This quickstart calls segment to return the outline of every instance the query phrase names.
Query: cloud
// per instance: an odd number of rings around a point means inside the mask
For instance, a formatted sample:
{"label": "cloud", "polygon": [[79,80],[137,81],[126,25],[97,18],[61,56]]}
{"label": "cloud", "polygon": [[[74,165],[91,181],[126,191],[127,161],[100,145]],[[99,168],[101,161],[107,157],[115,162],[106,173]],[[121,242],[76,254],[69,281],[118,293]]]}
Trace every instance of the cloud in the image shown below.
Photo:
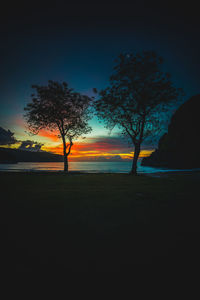
{"label": "cloud", "polygon": [[109,157],[103,156],[84,156],[76,158],[70,157],[70,161],[76,161],[81,162],[81,161],[85,162],[89,161],[87,162],[120,162],[129,161],[131,160],[127,158],[125,159],[123,158],[119,155],[114,155]]}
{"label": "cloud", "polygon": [[14,133],[9,130],[5,130],[4,128],[0,127],[0,145],[8,145],[15,144],[17,141],[14,136]]}
{"label": "cloud", "polygon": [[[89,137],[83,142],[75,141],[70,155],[69,160],[74,161],[112,161],[110,160],[116,161],[127,160],[132,159],[133,155],[134,147],[127,143],[126,139],[119,137]],[[61,142],[59,145],[53,146],[49,146],[43,147],[43,150],[48,151],[59,154],[63,155],[63,147]],[[148,156],[152,152],[152,148],[144,145],[141,149],[140,157]]]}
{"label": "cloud", "polygon": [[118,137],[98,137],[96,138],[87,138],[87,141],[82,143],[78,143],[77,146],[79,151],[88,151],[93,150],[103,152],[111,152],[115,151],[116,153],[120,151],[120,152],[123,151],[127,152],[127,150],[129,147],[129,146],[126,140],[122,138]]}
{"label": "cloud", "polygon": [[38,143],[30,140],[25,140],[27,141],[22,141],[20,146],[18,148],[19,150],[23,150],[35,152],[42,151],[41,148],[43,145],[42,143]]}

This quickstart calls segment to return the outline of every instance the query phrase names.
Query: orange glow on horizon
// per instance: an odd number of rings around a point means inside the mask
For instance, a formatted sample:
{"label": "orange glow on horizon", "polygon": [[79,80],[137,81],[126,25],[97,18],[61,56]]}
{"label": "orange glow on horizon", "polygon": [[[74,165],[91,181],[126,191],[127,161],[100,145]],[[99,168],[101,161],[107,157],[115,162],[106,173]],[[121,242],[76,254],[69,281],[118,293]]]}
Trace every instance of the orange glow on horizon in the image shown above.
{"label": "orange glow on horizon", "polygon": [[39,131],[38,136],[44,137],[49,139],[54,142],[59,142],[60,140],[60,138],[58,136],[59,132],[53,131],[53,132],[43,129]]}
{"label": "orange glow on horizon", "polygon": [[[129,148],[127,144],[122,140],[115,137],[99,137],[91,136],[93,137],[88,137],[84,140],[81,139],[77,141],[75,141],[70,153],[69,160],[73,161],[79,160],[84,161],[84,159],[88,161],[89,159],[94,160],[100,158],[105,158],[109,159],[113,158],[120,159],[132,159],[134,154],[133,148]],[[59,132],[55,130],[51,131],[45,129],[41,129],[37,136],[32,137],[34,142],[43,144],[41,150],[52,153],[56,154],[63,155],[63,147],[61,139],[58,136]],[[150,155],[154,150],[143,149],[140,153],[140,158],[146,157]],[[17,143],[12,145],[8,145],[2,146],[17,149],[23,141],[19,138]],[[24,142],[26,140],[23,138]]]}
{"label": "orange glow on horizon", "polygon": [[[133,151],[122,153],[119,150],[119,153],[115,152],[116,153],[112,153],[112,150],[115,150],[114,146],[113,149],[108,149],[111,151],[110,152],[106,149],[103,150],[95,149],[96,147],[93,148],[96,150],[82,150],[80,149],[85,147],[84,146],[78,143],[73,145],[69,159],[88,158],[103,157],[107,158],[111,158],[116,156],[120,156],[123,159],[132,159],[133,155],[134,155],[134,151]],[[53,147],[54,146],[44,147],[43,145],[42,150],[54,153],[54,154],[58,154],[63,155],[63,147],[61,143],[60,145]],[[141,158],[149,156],[153,151],[154,150],[141,150],[139,158],[140,157]],[[92,144],[89,143],[84,143],[86,148]]]}
{"label": "orange glow on horizon", "polygon": [[[134,153],[133,151],[125,153],[118,153],[114,153],[106,151],[94,150],[88,150],[84,151],[79,149],[82,148],[79,144],[75,144],[77,145],[73,145],[71,152],[69,156],[69,161],[75,160],[74,161],[81,159],[82,160],[87,159],[87,160],[91,159],[92,160],[99,157],[103,157],[108,158],[106,159],[113,158],[119,156],[123,159],[130,159],[130,161],[133,157]],[[49,152],[56,154],[63,155],[63,149],[62,144],[57,145],[59,146],[43,146],[41,150]],[[154,150],[141,150],[139,158],[140,157],[141,158],[149,156]],[[16,149],[20,146],[19,142],[18,144],[0,146],[3,148],[7,148],[8,147],[12,149]],[[87,142],[86,144],[85,142],[85,146],[88,146]]]}
{"label": "orange glow on horizon", "polygon": [[[120,142],[115,144],[110,143],[107,139],[103,139],[99,141],[95,138],[89,138],[84,142],[79,141],[75,142],[72,148],[70,153],[69,160],[73,159],[94,158],[100,157],[111,158],[119,155],[122,159],[132,159],[134,152],[130,149],[126,146],[121,145]],[[59,132],[55,130],[51,131],[45,129],[41,129],[37,136],[49,138],[48,139],[52,142],[48,144],[43,146],[42,145],[42,150],[56,154],[63,155],[63,146],[61,141],[58,136]],[[148,157],[154,150],[141,150],[139,158]],[[51,143],[55,143],[55,145]]]}

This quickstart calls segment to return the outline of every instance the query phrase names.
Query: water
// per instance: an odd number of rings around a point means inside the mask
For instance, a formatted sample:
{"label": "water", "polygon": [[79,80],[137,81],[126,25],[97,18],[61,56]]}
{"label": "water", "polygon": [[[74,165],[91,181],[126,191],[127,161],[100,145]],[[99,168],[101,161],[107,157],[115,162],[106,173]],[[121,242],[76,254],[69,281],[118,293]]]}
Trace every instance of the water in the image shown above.
{"label": "water", "polygon": [[[89,173],[130,173],[132,162],[69,162],[69,171],[77,171]],[[0,171],[22,172],[25,171],[62,171],[63,169],[63,162],[20,162],[16,164],[0,164]],[[139,160],[138,165],[138,173],[153,173],[162,172],[183,171],[187,170],[183,170],[160,168],[141,166],[141,160]]]}

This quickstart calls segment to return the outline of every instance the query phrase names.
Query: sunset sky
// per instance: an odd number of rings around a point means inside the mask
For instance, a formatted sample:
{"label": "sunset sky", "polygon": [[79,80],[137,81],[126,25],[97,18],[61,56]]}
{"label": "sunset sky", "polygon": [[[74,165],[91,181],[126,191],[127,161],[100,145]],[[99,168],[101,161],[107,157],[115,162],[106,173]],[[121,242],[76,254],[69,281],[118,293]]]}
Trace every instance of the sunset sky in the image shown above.
{"label": "sunset sky", "polygon": [[[43,130],[36,136],[30,136],[27,132],[26,126],[23,116],[23,110],[25,106],[31,99],[31,84],[45,85],[50,80],[65,81],[78,92],[91,96],[94,87],[99,90],[106,87],[114,65],[114,59],[122,52],[131,52],[147,50],[154,50],[164,58],[164,69],[172,74],[172,79],[176,86],[183,88],[185,92],[184,101],[194,95],[199,93],[199,70],[200,62],[199,21],[195,16],[183,14],[174,6],[173,14],[168,6],[164,8],[162,13],[157,14],[155,7],[151,6],[142,6],[143,0],[141,5],[135,3],[135,15],[131,16],[126,15],[118,17],[117,12],[109,15],[110,6],[103,17],[94,11],[90,14],[86,7],[78,9],[75,16],[71,15],[67,16],[63,9],[49,5],[47,10],[44,6],[32,7],[30,11],[27,5],[13,7],[11,12],[8,6],[1,13],[1,38],[0,57],[1,61],[0,68],[1,75],[0,88],[0,127],[13,132],[18,141],[30,140],[44,144],[42,150],[58,153],[62,153],[62,146],[61,142],[54,133]],[[71,159],[92,159],[102,157],[127,159],[132,157],[133,149],[120,136],[117,128],[110,134],[94,116],[90,122],[93,130],[85,139],[79,139],[73,147]],[[148,155],[156,147],[157,137],[153,143],[143,145],[142,156]],[[166,125],[164,131],[168,130]]]}

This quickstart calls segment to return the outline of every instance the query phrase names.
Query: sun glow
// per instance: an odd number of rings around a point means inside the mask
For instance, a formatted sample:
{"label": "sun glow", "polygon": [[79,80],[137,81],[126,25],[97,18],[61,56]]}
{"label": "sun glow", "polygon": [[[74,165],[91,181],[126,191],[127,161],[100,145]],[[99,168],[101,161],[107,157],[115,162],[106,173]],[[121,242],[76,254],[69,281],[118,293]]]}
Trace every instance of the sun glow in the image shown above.
{"label": "sun glow", "polygon": [[[131,160],[134,154],[133,147],[130,147],[126,141],[118,136],[105,136],[89,136],[84,139],[80,138],[79,140],[75,141],[70,153],[69,158],[70,161],[94,161],[100,159],[108,159],[120,161],[123,160]],[[50,152],[56,154],[63,155],[63,145],[61,140],[57,131],[41,130],[37,135],[31,136],[16,136],[18,142],[14,144],[1,146],[2,147],[8,147],[14,149],[19,148],[22,142],[25,141],[30,140],[36,143],[40,143],[42,146],[40,150]],[[142,149],[140,153],[140,158],[148,156],[154,151],[147,149]],[[33,150],[32,149],[25,149],[20,150]]]}
{"label": "sun glow", "polygon": [[[107,149],[101,150],[97,148],[98,149],[90,150],[83,150],[83,145],[78,143],[73,145],[70,156],[69,157],[70,160],[74,160],[79,158],[83,159],[84,158],[93,158],[104,157],[108,159],[111,158],[115,158],[113,157],[119,156],[123,159],[132,159],[134,154],[134,152],[132,151],[128,152],[120,152],[120,148],[118,153],[113,145],[113,149]],[[57,145],[59,146],[43,146],[42,149],[43,150],[57,154],[63,154],[63,148],[62,144]],[[152,150],[141,150],[140,154],[140,158],[148,156],[154,151]],[[87,147],[90,146],[90,143],[83,143],[85,144],[85,148],[89,148]]]}

